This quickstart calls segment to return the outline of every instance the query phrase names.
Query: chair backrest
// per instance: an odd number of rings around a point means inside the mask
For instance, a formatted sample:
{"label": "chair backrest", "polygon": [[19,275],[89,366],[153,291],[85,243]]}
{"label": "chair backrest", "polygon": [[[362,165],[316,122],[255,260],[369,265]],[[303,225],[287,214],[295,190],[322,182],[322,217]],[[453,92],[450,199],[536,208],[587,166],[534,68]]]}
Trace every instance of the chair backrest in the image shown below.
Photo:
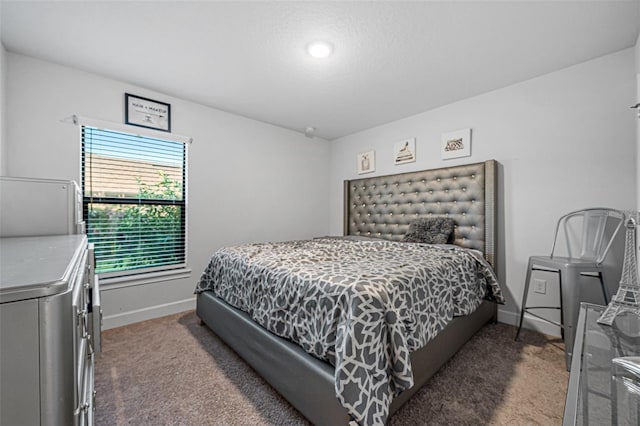
{"label": "chair backrest", "polygon": [[[592,261],[598,264],[603,262],[614,240],[624,221],[625,216],[622,211],[606,208],[589,208],[566,214],[559,219],[556,227],[554,241],[551,253],[553,258],[560,228],[563,228],[569,258]],[[577,251],[572,250],[572,242],[576,243]]]}

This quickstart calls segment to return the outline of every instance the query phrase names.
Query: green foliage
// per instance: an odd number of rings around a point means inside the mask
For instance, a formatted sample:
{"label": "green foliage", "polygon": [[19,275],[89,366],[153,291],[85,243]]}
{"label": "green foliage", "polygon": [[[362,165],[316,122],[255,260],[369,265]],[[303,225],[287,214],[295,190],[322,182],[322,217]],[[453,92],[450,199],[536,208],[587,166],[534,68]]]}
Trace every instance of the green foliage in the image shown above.
{"label": "green foliage", "polygon": [[[91,204],[89,210],[89,240],[96,244],[97,273],[150,267],[183,262],[184,258],[182,211],[183,205],[137,204]],[[170,178],[161,171],[158,183],[146,184],[138,180],[139,187],[137,198],[143,200],[183,200],[183,190],[181,182]]]}

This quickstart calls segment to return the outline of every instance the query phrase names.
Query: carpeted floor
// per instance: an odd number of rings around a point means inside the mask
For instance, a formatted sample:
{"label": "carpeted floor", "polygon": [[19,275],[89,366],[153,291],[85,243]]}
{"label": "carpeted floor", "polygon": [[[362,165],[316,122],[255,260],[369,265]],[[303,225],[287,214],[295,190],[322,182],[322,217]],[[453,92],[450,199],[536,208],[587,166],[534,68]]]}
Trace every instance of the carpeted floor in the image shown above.
{"label": "carpeted floor", "polygon": [[[206,327],[200,326],[194,312],[188,312],[105,331],[103,335],[103,352],[97,355],[95,382],[97,394],[96,422],[98,426],[115,425],[308,425],[305,419]],[[525,424],[556,425],[561,423],[568,377],[564,364],[564,351],[560,340],[524,330],[518,343],[514,341],[515,328],[504,324],[486,326],[409,401],[389,421],[390,425],[520,425]]]}

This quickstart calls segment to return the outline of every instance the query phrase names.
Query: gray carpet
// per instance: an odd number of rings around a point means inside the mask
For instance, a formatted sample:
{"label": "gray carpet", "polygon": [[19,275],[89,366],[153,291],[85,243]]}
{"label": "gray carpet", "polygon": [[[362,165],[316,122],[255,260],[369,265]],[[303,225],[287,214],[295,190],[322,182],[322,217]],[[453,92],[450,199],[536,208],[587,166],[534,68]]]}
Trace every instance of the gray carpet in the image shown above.
{"label": "gray carpet", "polygon": [[[103,352],[97,356],[95,381],[97,394],[96,425],[308,425],[305,419],[206,327],[200,326],[194,312],[187,312],[105,331],[103,335]],[[568,377],[564,367],[563,349],[560,340],[525,330],[519,342],[514,342],[515,328],[504,324],[486,326],[409,401],[389,421],[389,425],[516,425],[527,424],[556,425],[561,423]]]}

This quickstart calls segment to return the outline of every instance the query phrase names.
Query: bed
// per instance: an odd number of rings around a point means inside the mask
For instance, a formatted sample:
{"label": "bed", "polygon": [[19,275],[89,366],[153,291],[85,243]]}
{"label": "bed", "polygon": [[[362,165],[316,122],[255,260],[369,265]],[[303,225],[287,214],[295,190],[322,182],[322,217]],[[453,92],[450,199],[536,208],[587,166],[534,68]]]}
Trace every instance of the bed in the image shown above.
{"label": "bed", "polygon": [[[344,181],[344,237],[277,243],[264,243],[220,249],[212,258],[197,286],[197,316],[242,357],[295,407],[314,424],[346,424],[352,421],[362,424],[381,424],[418,389],[483,325],[496,319],[496,303],[503,300],[491,269],[496,269],[496,161],[438,169]],[[437,220],[444,218],[456,225],[447,244],[435,246],[400,242],[419,219],[432,217]],[[445,277],[456,285],[432,285]],[[329,319],[308,318],[318,310]],[[423,299],[434,299],[417,314]]]}

